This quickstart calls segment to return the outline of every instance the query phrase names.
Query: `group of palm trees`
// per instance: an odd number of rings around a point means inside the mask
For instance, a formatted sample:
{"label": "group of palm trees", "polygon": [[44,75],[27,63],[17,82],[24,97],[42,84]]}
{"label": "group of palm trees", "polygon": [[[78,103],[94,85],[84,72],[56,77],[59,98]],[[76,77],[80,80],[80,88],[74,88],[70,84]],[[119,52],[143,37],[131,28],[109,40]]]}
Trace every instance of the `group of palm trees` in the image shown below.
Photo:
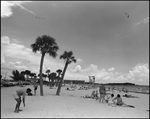
{"label": "group of palm trees", "polygon": [[[54,58],[56,58],[58,54],[57,55],[57,50],[58,52],[59,48],[58,44],[57,44],[55,39],[53,37],[46,35],[41,35],[43,36],[38,36],[35,41],[35,43],[31,44],[32,51],[35,53],[38,51],[40,51],[41,54],[40,69],[39,75],[40,79],[40,95],[43,96],[43,72],[42,74],[43,68],[44,57],[46,54],[50,54],[48,55]],[[56,71],[58,74],[57,78],[56,77],[56,73],[54,72],[53,71],[50,75],[50,70],[47,70],[46,72],[48,75],[49,81],[49,83],[51,78],[51,81],[54,81],[54,79],[57,79],[56,81],[58,86],[57,90],[56,95],[60,95],[60,92],[62,85],[66,70],[67,70],[68,65],[72,63],[72,62],[76,63],[76,60],[74,56],[73,57],[73,52],[71,51],[64,51],[64,52],[61,56],[60,54],[60,59],[63,59],[65,61],[65,65],[63,70],[59,69]],[[31,72],[30,73],[28,69],[26,72],[26,73],[24,72],[28,77]],[[51,83],[50,87],[51,87],[53,83]],[[35,76],[34,73],[33,76]],[[22,73],[23,75],[23,72]]]}
{"label": "group of palm trees", "polygon": [[[32,72],[29,70],[22,71],[20,72],[17,70],[13,70],[12,72],[12,76],[9,76],[15,81],[27,81],[31,82],[34,81],[38,81],[39,82],[38,78],[36,78],[40,76],[40,74],[36,75],[38,74]],[[58,86],[58,83],[60,79],[60,76],[62,71],[63,70],[59,69],[55,72],[50,73],[50,72],[49,68],[45,73],[42,73],[43,80],[43,82],[45,77],[45,80],[47,76],[49,80],[50,89],[51,88],[53,88],[51,87],[55,85]],[[29,77],[30,75],[30,79]],[[46,73],[48,74],[45,74]]]}

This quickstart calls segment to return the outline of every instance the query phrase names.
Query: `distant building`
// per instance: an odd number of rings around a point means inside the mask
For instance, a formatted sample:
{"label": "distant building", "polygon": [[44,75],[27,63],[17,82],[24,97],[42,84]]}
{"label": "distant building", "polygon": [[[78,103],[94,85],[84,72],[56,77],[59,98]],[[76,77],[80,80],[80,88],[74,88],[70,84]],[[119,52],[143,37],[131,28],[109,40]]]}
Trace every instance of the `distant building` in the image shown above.
{"label": "distant building", "polygon": [[84,84],[86,82],[83,80],[64,80],[63,83],[66,84],[72,84],[70,83],[75,84]]}

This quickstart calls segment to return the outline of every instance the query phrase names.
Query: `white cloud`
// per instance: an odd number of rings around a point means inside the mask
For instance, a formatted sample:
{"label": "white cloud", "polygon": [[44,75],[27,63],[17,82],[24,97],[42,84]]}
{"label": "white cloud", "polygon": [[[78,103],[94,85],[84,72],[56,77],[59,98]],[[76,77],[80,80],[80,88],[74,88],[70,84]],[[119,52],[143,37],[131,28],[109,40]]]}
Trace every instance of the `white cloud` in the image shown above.
{"label": "white cloud", "polygon": [[112,71],[116,70],[112,67],[113,68],[109,68],[108,71]]}
{"label": "white cloud", "polygon": [[1,52],[1,64],[5,63],[5,58],[3,54]]}
{"label": "white cloud", "polygon": [[136,84],[140,83],[147,84],[145,83],[149,82],[149,68],[148,64],[139,64],[134,67],[133,70],[129,71],[129,73],[125,74],[121,74],[118,72],[114,72],[115,69],[113,67],[108,69],[109,70],[103,69],[98,69],[97,65],[91,64],[90,66],[84,69],[82,69],[80,65],[75,66],[74,69],[67,69],[67,72],[65,78],[68,79],[78,79],[76,80],[80,79],[84,80],[89,81],[88,76],[93,75],[96,77],[96,82],[101,83],[112,83],[117,82],[115,83],[119,82],[117,83],[126,82],[136,83]]}
{"label": "white cloud", "polygon": [[[6,37],[1,37],[1,54],[4,54],[6,60],[7,58],[7,63],[6,61],[4,65],[3,63],[3,66],[7,66],[8,67],[8,65],[5,65],[9,62],[14,62],[12,63],[8,63],[11,65],[13,65],[15,68],[24,69],[22,68],[26,69],[24,68],[31,70],[31,71],[35,71],[35,69],[38,73],[39,72],[38,67],[40,66],[41,54],[39,53],[33,53],[31,48],[28,48],[23,45],[15,43],[10,42],[12,41],[9,37],[5,36]],[[44,60],[44,64],[42,64],[46,67],[43,67],[43,72],[45,72],[49,66],[51,70],[54,71],[55,71],[60,68],[62,69],[64,66],[64,64],[62,63],[57,62],[56,60],[49,57],[50,56],[45,56]],[[20,65],[18,64],[22,63],[22,65]],[[20,61],[22,62],[17,62]],[[16,65],[17,63],[18,65]],[[15,65],[14,63],[15,62]]]}
{"label": "white cloud", "polygon": [[8,36],[2,36],[1,39],[1,43],[6,44],[10,44],[10,41]]}
{"label": "white cloud", "polygon": [[6,65],[9,67],[14,68],[20,70],[26,70],[28,68],[24,65],[22,65],[22,61],[17,61],[15,62],[10,62]]}
{"label": "white cloud", "polygon": [[30,1],[1,1],[1,17],[10,17],[13,13],[12,11],[12,7],[16,7],[17,6],[26,11],[32,14],[37,15],[35,13],[27,9],[20,4],[23,4],[28,2],[32,2]]}
{"label": "white cloud", "polygon": [[137,64],[130,72],[129,70],[129,74],[127,76],[128,79],[132,80],[136,80],[143,79],[144,80],[145,78],[145,80],[149,79],[149,65],[147,64]]}
{"label": "white cloud", "polygon": [[74,68],[76,69],[72,69],[72,72],[80,73],[82,70],[80,65],[78,65]]}
{"label": "white cloud", "polygon": [[79,58],[77,60],[78,64],[79,62],[83,62],[83,60]]}
{"label": "white cloud", "polygon": [[1,1],[1,17],[8,17],[12,15],[12,11],[11,7],[14,5],[6,1]]}
{"label": "white cloud", "polygon": [[15,43],[19,43],[21,42],[15,39],[13,39],[11,40]]}
{"label": "white cloud", "polygon": [[93,64],[92,64],[87,68],[83,70],[85,71],[89,71],[98,70],[98,66]]}
{"label": "white cloud", "polygon": [[145,18],[145,19],[141,21],[136,23],[135,25],[138,25],[142,23],[148,23],[149,21],[149,17]]}

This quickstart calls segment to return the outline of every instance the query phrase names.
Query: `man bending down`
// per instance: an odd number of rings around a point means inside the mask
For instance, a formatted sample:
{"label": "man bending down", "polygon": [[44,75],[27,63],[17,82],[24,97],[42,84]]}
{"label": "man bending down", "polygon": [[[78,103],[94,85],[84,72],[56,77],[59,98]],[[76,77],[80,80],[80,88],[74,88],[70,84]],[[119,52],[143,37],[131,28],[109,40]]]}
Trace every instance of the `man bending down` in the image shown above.
{"label": "man bending down", "polygon": [[22,97],[22,98],[24,106],[25,108],[25,97],[26,93],[30,93],[32,90],[29,88],[25,89],[20,89],[14,92],[13,95],[13,96],[17,102],[15,109],[15,111],[13,112],[18,113],[19,111],[23,111],[20,109],[21,99],[21,95]]}

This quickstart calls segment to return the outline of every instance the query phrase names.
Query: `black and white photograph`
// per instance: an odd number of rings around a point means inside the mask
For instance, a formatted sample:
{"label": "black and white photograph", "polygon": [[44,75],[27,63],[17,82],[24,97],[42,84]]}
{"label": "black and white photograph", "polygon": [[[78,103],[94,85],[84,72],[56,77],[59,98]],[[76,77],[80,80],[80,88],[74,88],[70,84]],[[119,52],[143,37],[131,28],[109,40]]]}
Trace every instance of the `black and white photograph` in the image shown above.
{"label": "black and white photograph", "polygon": [[1,1],[1,118],[149,118],[149,1]]}

